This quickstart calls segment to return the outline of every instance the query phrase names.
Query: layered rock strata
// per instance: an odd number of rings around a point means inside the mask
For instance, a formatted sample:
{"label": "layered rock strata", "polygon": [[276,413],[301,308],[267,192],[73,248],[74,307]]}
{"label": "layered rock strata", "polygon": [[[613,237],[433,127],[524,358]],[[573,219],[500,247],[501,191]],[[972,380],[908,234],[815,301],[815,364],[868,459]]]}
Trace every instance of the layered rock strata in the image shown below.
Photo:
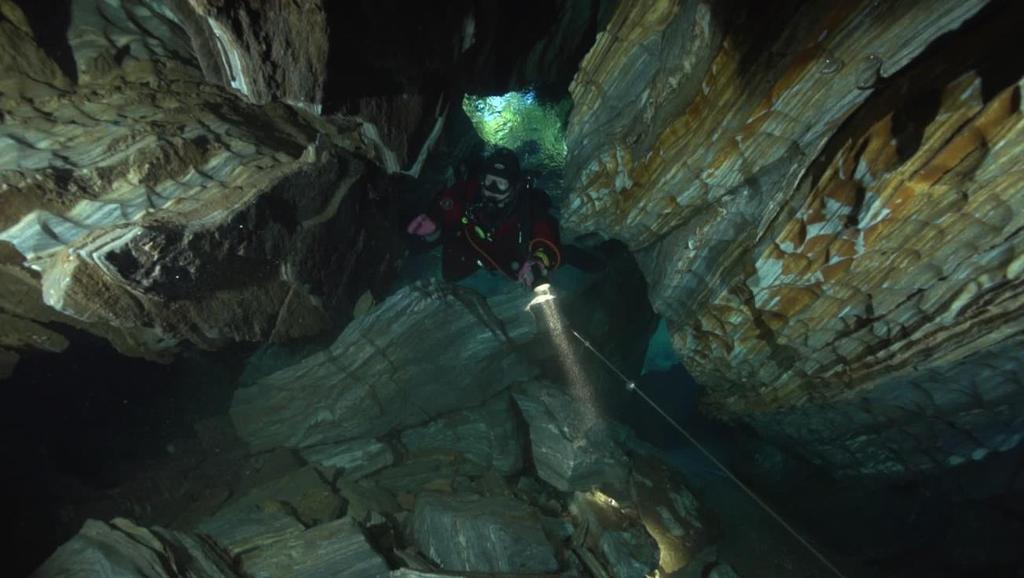
{"label": "layered rock strata", "polygon": [[223,0],[174,0],[168,4],[189,35],[192,46],[207,79],[237,91],[252,103],[265,104],[274,100],[284,100],[317,112],[322,109],[323,93],[326,76],[329,40],[326,16],[322,2],[318,0],[303,0],[285,3],[269,0],[240,4]]}
{"label": "layered rock strata", "polygon": [[[0,347],[60,350],[63,341],[37,324],[59,321],[108,337],[122,352],[164,359],[182,341],[213,349],[234,341],[280,341],[313,335],[349,316],[359,295],[382,284],[380,276],[397,250],[388,239],[387,183],[376,177],[377,150],[360,120],[337,118],[328,121],[300,109],[273,100],[316,102],[323,63],[305,70],[295,62],[324,60],[277,43],[296,38],[304,20],[319,18],[297,9],[284,18],[273,1],[257,11],[237,14],[216,3],[197,3],[208,27],[229,21],[243,28],[231,33],[245,40],[248,62],[259,41],[269,43],[274,59],[257,59],[268,70],[235,72],[228,76],[246,80],[247,90],[212,83],[188,4],[73,2],[66,39],[74,68],[67,70],[51,59],[34,35],[45,22],[30,21],[14,4],[3,2],[3,29],[0,169],[0,244],[0,310],[18,318],[6,324]],[[267,31],[267,38],[255,38],[255,29]]]}
{"label": "layered rock strata", "polygon": [[[201,0],[78,1],[43,4],[1,2],[0,147],[0,312],[16,316],[0,340],[0,375],[9,374],[23,349],[62,350],[64,338],[48,333],[59,322],[105,337],[124,353],[168,360],[179,343],[215,348],[236,341],[280,341],[310,336],[348,322],[355,302],[369,290],[379,294],[401,249],[393,243],[393,183],[420,175],[463,91],[502,92],[530,84],[561,90],[599,25],[607,19],[609,2],[598,0],[538,2],[512,7],[454,3],[443,8],[330,3],[319,0],[236,2]],[[369,29],[368,22],[390,22],[390,27]],[[396,179],[378,178],[379,168]]]}
{"label": "layered rock strata", "polygon": [[196,536],[157,528],[151,529],[140,527],[126,519],[118,518],[109,523],[90,520],[74,538],[62,546],[38,569],[31,575],[35,578],[60,577],[111,577],[144,575],[160,578],[175,578],[186,575],[201,578],[230,578],[237,575],[224,555]]}
{"label": "layered rock strata", "polygon": [[1020,67],[1005,59],[1018,9],[1006,2],[860,2],[805,5],[725,20],[712,2],[654,0],[623,4],[582,65],[572,87],[576,107],[568,129],[570,201],[564,219],[571,231],[621,239],[634,251],[649,282],[652,304],[668,321],[676,351],[689,370],[707,387],[707,406],[717,415],[754,424],[762,432],[803,449],[812,459],[842,473],[905,475],[975,459],[1019,443],[1024,326],[1021,318],[1022,208]]}
{"label": "layered rock strata", "polygon": [[538,514],[528,506],[512,498],[487,498],[469,495],[447,497],[435,494],[425,494],[418,499],[412,517],[412,533],[420,550],[444,570],[519,574],[555,572],[559,569],[553,547],[545,536]]}

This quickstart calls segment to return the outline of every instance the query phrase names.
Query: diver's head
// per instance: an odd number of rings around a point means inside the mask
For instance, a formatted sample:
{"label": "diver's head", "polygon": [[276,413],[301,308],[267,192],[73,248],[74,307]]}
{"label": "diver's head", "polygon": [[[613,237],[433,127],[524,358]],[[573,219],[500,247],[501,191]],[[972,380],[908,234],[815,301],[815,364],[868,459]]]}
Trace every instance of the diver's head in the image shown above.
{"label": "diver's head", "polygon": [[503,205],[515,196],[520,188],[521,180],[520,168],[518,159],[512,150],[505,148],[499,148],[489,155],[484,164],[481,174],[482,193],[485,200],[494,204]]}

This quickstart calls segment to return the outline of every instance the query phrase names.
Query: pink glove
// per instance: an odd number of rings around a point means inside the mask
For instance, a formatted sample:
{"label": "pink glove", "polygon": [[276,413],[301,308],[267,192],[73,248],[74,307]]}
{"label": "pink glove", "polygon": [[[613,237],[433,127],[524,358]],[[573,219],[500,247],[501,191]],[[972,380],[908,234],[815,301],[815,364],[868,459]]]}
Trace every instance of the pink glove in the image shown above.
{"label": "pink glove", "polygon": [[434,234],[437,230],[437,225],[427,214],[420,214],[411,221],[407,228],[407,233],[419,236],[426,236]]}
{"label": "pink glove", "polygon": [[527,289],[531,289],[535,278],[533,267],[537,267],[541,274],[542,275],[546,275],[547,271],[543,264],[539,261],[535,259],[528,259],[519,270],[517,278],[517,281]]}

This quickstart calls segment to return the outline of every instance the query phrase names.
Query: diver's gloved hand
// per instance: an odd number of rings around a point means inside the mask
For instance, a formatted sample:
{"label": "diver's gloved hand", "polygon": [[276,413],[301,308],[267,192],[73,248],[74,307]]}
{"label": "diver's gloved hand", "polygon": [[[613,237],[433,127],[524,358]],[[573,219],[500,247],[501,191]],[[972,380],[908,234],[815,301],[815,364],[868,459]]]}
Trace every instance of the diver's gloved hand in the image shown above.
{"label": "diver's gloved hand", "polygon": [[407,227],[407,232],[414,235],[426,237],[432,235],[437,232],[437,225],[427,214],[420,214],[411,221]]}
{"label": "diver's gloved hand", "polygon": [[547,269],[539,260],[530,258],[526,261],[518,271],[517,281],[527,289],[532,289],[533,284],[536,279],[547,275]]}

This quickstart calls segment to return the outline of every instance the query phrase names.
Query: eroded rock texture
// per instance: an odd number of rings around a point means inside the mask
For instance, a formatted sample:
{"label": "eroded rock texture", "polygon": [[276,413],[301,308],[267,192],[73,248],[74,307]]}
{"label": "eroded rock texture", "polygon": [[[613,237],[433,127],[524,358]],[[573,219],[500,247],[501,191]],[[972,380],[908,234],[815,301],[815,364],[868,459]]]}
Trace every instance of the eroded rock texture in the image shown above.
{"label": "eroded rock texture", "polygon": [[1009,39],[1020,12],[1008,2],[825,2],[748,11],[745,18],[719,19],[714,2],[652,0],[623,4],[586,59],[571,88],[577,105],[570,120],[567,180],[574,190],[564,221],[576,233],[594,232],[626,241],[641,262],[655,309],[668,319],[676,349],[689,370],[708,388],[707,404],[718,415],[753,423],[764,433],[804,448],[813,459],[843,473],[902,474],[958,463],[1018,444],[1024,373],[1021,277],[1024,266],[1020,77]]}
{"label": "eroded rock texture", "polygon": [[[359,296],[375,285],[395,251],[389,244],[383,180],[375,177],[377,154],[361,120],[336,117],[329,121],[279,101],[317,104],[323,72],[325,32],[308,23],[324,23],[312,3],[262,3],[240,13],[219,2],[72,2],[65,51],[71,62],[50,58],[47,45],[35,37],[47,22],[29,20],[13,3],[2,2],[0,169],[0,268],[0,309],[18,318],[5,323],[0,346],[61,350],[63,340],[38,324],[56,321],[81,327],[110,339],[122,352],[161,358],[184,340],[206,348],[237,341],[277,341],[312,335],[348,315]],[[234,69],[224,74],[225,86],[219,85],[201,41],[205,38]],[[217,32],[210,39],[198,23]],[[10,364],[4,351],[0,367]]]}
{"label": "eroded rock texture", "polygon": [[400,2],[346,3],[313,0],[233,2],[222,0],[86,0],[43,2],[4,0],[0,5],[0,120],[0,308],[17,317],[0,336],[0,375],[9,374],[23,349],[61,350],[66,344],[47,332],[58,322],[104,336],[125,353],[163,359],[182,341],[213,349],[234,341],[276,341],[308,336],[348,321],[354,303],[369,289],[378,293],[400,248],[392,244],[394,184],[420,175],[464,92],[495,94],[528,86],[560,94],[609,11],[609,0],[532,1],[509,6],[465,1],[419,7]]}
{"label": "eroded rock texture", "polygon": [[252,102],[262,104],[279,98],[318,111],[322,106],[329,42],[324,8],[320,0],[302,0],[286,2],[267,0],[240,3],[223,0],[175,0],[168,3],[175,8],[189,34],[193,48],[208,79],[237,90]]}

